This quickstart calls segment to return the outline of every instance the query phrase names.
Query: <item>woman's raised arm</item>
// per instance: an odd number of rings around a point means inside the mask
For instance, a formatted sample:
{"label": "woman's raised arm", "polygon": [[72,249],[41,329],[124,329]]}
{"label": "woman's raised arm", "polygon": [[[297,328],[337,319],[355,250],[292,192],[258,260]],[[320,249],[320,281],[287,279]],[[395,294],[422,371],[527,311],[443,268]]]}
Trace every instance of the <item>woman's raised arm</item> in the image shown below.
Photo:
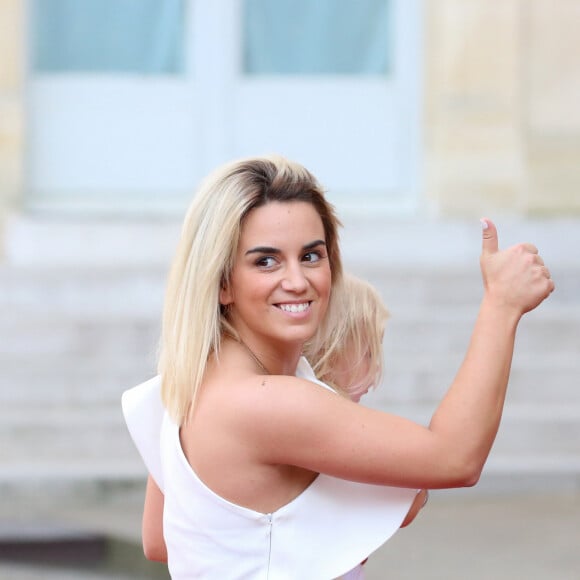
{"label": "woman's raised arm", "polygon": [[450,389],[433,416],[430,426],[432,431],[450,438],[460,439],[467,463],[472,465],[473,479],[477,480],[489,453],[499,427],[509,377],[517,325],[522,315],[538,306],[555,288],[549,272],[535,247],[530,244],[520,244],[503,251],[499,251],[496,227],[488,220],[483,220],[483,248],[480,260],[485,292],[466,357]]}
{"label": "woman's raised arm", "polygon": [[489,220],[484,220],[481,264],[484,286],[484,295],[466,356],[449,390],[436,410],[428,427],[418,425],[406,419],[359,406],[322,389],[312,389],[305,381],[293,380],[291,386],[286,377],[268,377],[268,388],[255,390],[255,395],[240,401],[239,426],[250,439],[255,438],[263,462],[295,465],[347,479],[389,485],[432,489],[474,485],[478,480],[498,430],[506,393],[517,326],[522,315],[539,305],[554,290],[554,284],[535,247],[530,244],[520,244],[503,251],[499,251],[496,228]]}

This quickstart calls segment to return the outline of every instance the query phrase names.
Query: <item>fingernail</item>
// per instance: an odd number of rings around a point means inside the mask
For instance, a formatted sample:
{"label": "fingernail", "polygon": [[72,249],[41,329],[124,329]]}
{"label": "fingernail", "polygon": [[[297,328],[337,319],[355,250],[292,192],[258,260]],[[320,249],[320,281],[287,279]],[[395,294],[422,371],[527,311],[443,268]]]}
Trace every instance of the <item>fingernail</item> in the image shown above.
{"label": "fingernail", "polygon": [[485,230],[489,228],[487,221],[483,219],[480,219],[480,222],[483,230]]}

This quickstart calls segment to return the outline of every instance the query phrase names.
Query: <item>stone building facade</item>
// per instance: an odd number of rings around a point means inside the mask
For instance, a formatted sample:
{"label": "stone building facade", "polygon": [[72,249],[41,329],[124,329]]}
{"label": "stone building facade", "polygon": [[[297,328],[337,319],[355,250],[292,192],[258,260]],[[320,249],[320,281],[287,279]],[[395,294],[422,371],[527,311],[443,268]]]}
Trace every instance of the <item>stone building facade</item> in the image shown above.
{"label": "stone building facade", "polygon": [[[580,401],[577,386],[579,372],[580,270],[576,249],[580,246],[580,18],[580,0],[417,0],[420,33],[419,92],[420,135],[418,202],[408,214],[359,212],[342,237],[346,265],[378,286],[394,316],[385,337],[387,386],[377,391],[376,405],[422,421],[427,419],[462,360],[482,288],[477,269],[480,214],[506,217],[515,228],[516,242],[531,239],[543,249],[559,289],[525,327],[519,341],[504,422],[489,469],[513,486],[546,484],[578,488],[580,468]],[[29,188],[30,147],[26,0],[0,0],[0,310],[0,361],[3,369],[0,392],[0,437],[12,442],[1,450],[0,493],[17,493],[32,480],[69,483],[141,481],[144,473],[119,415],[120,392],[154,374],[165,273],[181,220],[149,214],[81,211],[40,211],[32,207]]]}
{"label": "stone building facade", "polygon": [[[580,19],[580,1],[562,0],[556,3],[545,0],[425,0],[421,5],[422,43],[421,100],[422,104],[421,183],[418,213],[446,217],[477,216],[484,210],[489,214],[500,212],[518,216],[569,216],[580,212],[580,93],[580,54],[577,30]],[[0,215],[25,212],[27,200],[27,137],[26,0],[3,0],[0,6]]]}
{"label": "stone building facade", "polygon": [[25,79],[24,38],[23,32],[24,24],[24,10],[23,1],[5,0],[0,6],[0,214],[3,219],[7,212],[16,210],[20,205],[24,191],[25,122],[25,94],[24,89]]}

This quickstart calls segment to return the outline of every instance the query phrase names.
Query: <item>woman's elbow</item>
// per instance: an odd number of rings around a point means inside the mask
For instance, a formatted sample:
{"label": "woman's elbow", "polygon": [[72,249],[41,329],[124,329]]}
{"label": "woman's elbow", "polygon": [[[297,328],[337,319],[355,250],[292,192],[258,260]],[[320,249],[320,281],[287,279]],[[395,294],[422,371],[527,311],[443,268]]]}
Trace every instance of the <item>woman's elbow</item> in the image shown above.
{"label": "woman's elbow", "polygon": [[456,476],[456,479],[454,487],[458,488],[463,487],[474,487],[479,481],[484,466],[477,462],[466,462],[459,466]]}
{"label": "woman's elbow", "polygon": [[479,481],[483,468],[482,462],[466,459],[448,463],[444,472],[443,478],[436,487],[445,489],[471,487],[475,486]]}
{"label": "woman's elbow", "polygon": [[474,487],[479,481],[481,475],[481,471],[477,471],[479,472],[473,472],[466,474],[466,475],[463,479],[461,485],[458,487]]}

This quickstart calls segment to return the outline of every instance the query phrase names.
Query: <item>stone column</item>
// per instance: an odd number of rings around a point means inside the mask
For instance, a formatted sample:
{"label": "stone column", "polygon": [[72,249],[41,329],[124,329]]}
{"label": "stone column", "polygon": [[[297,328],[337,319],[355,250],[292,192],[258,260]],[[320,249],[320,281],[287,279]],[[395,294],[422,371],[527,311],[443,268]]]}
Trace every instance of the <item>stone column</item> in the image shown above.
{"label": "stone column", "polygon": [[526,98],[524,112],[526,139],[525,157],[528,170],[528,186],[524,210],[531,215],[567,215],[580,213],[580,0],[529,0],[526,4],[525,25],[526,52],[525,67]]}
{"label": "stone column", "polygon": [[426,0],[425,51],[426,66],[425,109],[425,191],[427,203],[431,202],[436,213],[449,216],[478,216],[482,214],[516,213],[520,211],[525,184],[523,136],[521,117],[521,56],[522,34],[521,17],[522,3],[518,0]]}
{"label": "stone column", "polygon": [[1,0],[0,5],[0,221],[9,210],[17,204],[23,190],[24,120],[23,82],[25,69],[24,46],[24,0]]}

